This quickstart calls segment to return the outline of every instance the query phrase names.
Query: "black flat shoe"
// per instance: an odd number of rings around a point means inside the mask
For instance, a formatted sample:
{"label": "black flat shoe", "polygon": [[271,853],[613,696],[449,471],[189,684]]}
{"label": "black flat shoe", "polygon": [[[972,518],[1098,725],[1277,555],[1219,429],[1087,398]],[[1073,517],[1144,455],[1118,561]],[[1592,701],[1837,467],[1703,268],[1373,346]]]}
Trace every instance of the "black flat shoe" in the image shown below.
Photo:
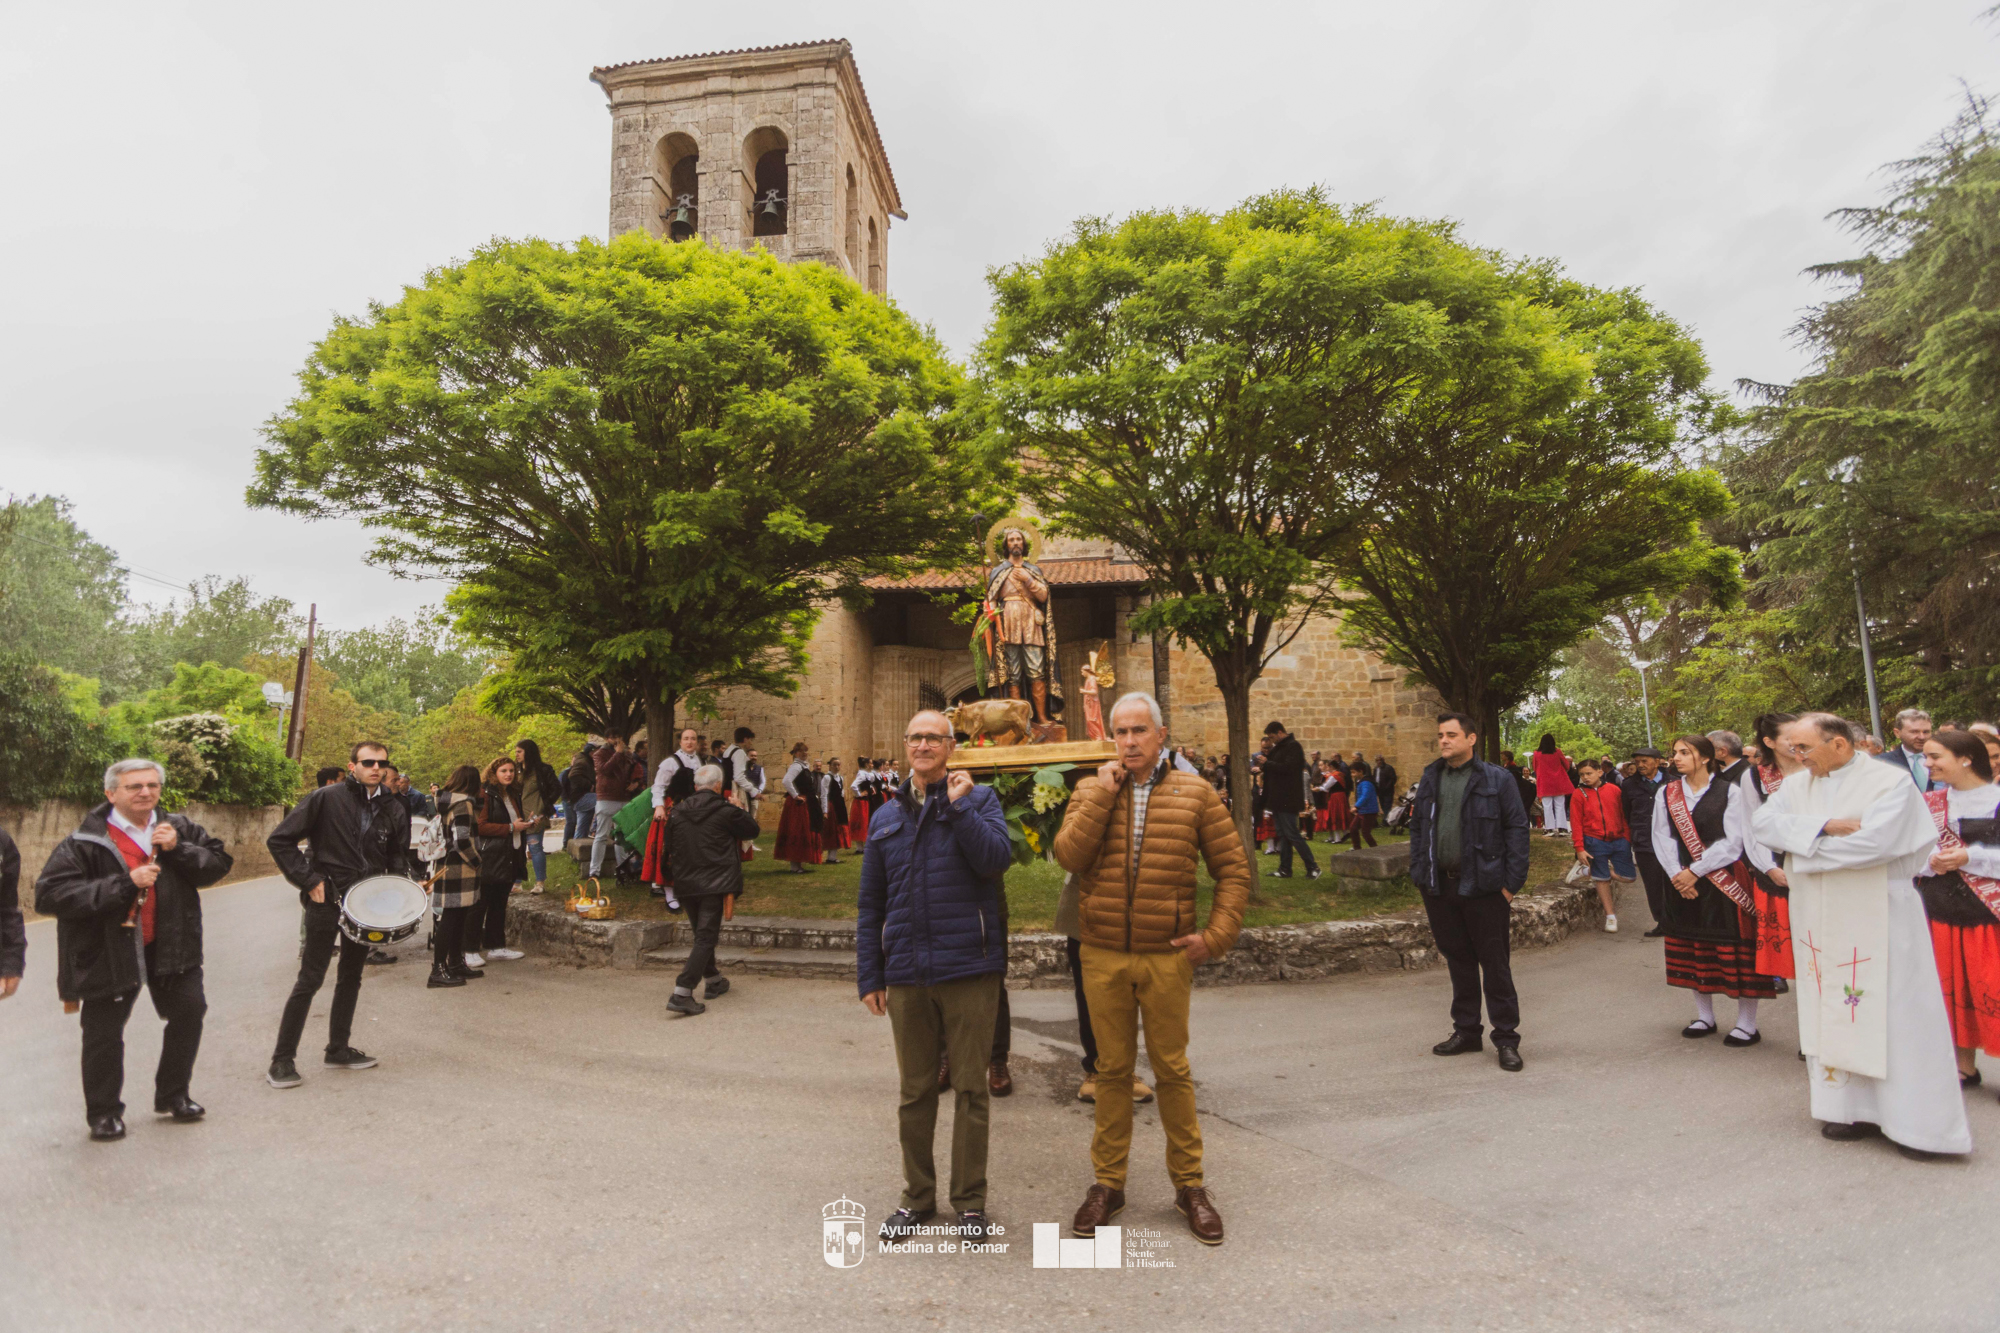
{"label": "black flat shoe", "polygon": [[1523,1069],[1524,1063],[1517,1048],[1512,1046],[1500,1046],[1496,1048],[1497,1054],[1497,1062],[1500,1069],[1510,1072],[1518,1072]]}
{"label": "black flat shoe", "polygon": [[426,988],[449,988],[462,987],[467,984],[467,978],[456,974],[447,967],[441,966],[433,966],[426,983]]}
{"label": "black flat shoe", "polygon": [[1432,1047],[1433,1055],[1448,1056],[1479,1051],[1483,1049],[1483,1042],[1480,1033],[1463,1030],[1454,1030],[1452,1036]]}
{"label": "black flat shoe", "polygon": [[1972,1088],[1981,1086],[1983,1081],[1981,1071],[1976,1069],[1969,1074],[1962,1074],[1960,1078],[1961,1088]]}
{"label": "black flat shoe", "polygon": [[1712,1035],[1717,1031],[1716,1026],[1698,1019],[1685,1026],[1681,1033],[1684,1038],[1697,1039]]}
{"label": "black flat shoe", "polygon": [[907,1208],[899,1208],[884,1221],[878,1231],[878,1238],[894,1242],[915,1234],[915,1228],[931,1221],[936,1215],[935,1209],[918,1211]]}
{"label": "black flat shoe", "polygon": [[1746,1036],[1739,1036],[1737,1030],[1733,1029],[1724,1037],[1723,1044],[1728,1047],[1737,1048],[1752,1046],[1761,1042],[1761,1032],[1753,1033]]}
{"label": "black flat shoe", "polygon": [[190,1123],[202,1119],[205,1115],[205,1108],[184,1094],[164,1099],[155,1099],[155,1114],[169,1114],[176,1123]]}
{"label": "black flat shoe", "polygon": [[1663,927],[1657,926],[1656,927],[1643,933],[1642,938],[1656,938],[1663,937],[1666,933]]}
{"label": "black flat shoe", "polygon": [[1877,1136],[1881,1132],[1878,1125],[1868,1122],[1857,1122],[1850,1124],[1835,1122],[1824,1122],[1821,1131],[1824,1138],[1839,1141],[1852,1141]]}
{"label": "black flat shoe", "polygon": [[125,1138],[126,1130],[122,1118],[116,1115],[105,1115],[91,1118],[89,1122],[89,1138],[94,1141],[115,1141]]}

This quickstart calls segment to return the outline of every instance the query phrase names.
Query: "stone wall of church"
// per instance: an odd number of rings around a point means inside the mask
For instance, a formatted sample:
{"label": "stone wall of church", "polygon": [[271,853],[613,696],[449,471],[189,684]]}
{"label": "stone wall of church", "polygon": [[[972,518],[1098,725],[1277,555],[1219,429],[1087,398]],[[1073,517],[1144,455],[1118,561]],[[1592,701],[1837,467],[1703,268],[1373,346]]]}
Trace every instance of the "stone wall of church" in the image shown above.
{"label": "stone wall of church", "polygon": [[[747,726],[756,733],[755,747],[768,772],[773,791],[789,761],[788,752],[795,741],[805,741],[814,759],[841,757],[844,775],[850,777],[857,755],[899,756],[902,748],[878,749],[874,725],[876,699],[871,658],[872,644],[864,619],[836,604],[823,613],[810,645],[811,662],[799,689],[787,700],[742,687],[720,692],[715,719],[696,718],[679,709],[678,723],[726,740],[737,726]],[[768,821],[775,819],[776,802],[766,802]]]}
{"label": "stone wall of church", "polygon": [[[1434,755],[1434,717],[1441,705],[1433,692],[1409,685],[1403,671],[1362,650],[1342,646],[1337,617],[1315,618],[1271,664],[1251,691],[1252,744],[1270,720],[1282,721],[1300,740],[1307,752],[1388,755],[1402,776],[1411,780]],[[1202,755],[1220,755],[1228,749],[1224,705],[1207,660],[1195,649],[1172,649],[1171,734],[1177,743],[1191,744]],[[1141,688],[1150,688],[1150,645],[1145,645],[1148,654]]]}

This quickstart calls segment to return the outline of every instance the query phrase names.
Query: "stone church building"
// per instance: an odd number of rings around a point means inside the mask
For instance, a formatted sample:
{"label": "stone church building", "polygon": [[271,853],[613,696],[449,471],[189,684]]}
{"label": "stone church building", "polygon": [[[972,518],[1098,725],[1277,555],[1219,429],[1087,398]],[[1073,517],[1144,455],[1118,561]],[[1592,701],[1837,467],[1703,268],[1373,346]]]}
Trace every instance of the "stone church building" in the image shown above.
{"label": "stone church building", "polygon": [[[591,77],[607,94],[612,125],[610,234],[642,229],[669,241],[699,237],[718,247],[764,247],[782,260],[829,264],[872,292],[887,296],[890,222],[908,217],[850,47],[843,39],[640,61],[594,69]],[[833,605],[817,625],[806,680],[790,700],[741,689],[722,694],[718,719],[690,723],[712,733],[749,725],[767,766],[803,739],[817,758],[839,756],[849,771],[858,755],[900,758],[903,725],[915,710],[977,697],[967,626],[951,620],[948,607],[982,587],[979,570],[939,571],[874,585],[874,606],[858,613]],[[1435,696],[1405,684],[1401,670],[1340,643],[1336,618],[1310,623],[1271,664],[1253,692],[1253,734],[1272,718],[1284,721],[1310,750],[1385,754],[1412,778],[1431,756]],[[1036,556],[1053,594],[1066,720],[1074,739],[1082,739],[1080,667],[1092,649],[1109,650],[1117,679],[1105,702],[1128,689],[1154,689],[1153,644],[1128,630],[1129,616],[1144,600],[1140,569],[1112,544],[1050,537]],[[1170,736],[1208,756],[1226,750],[1226,722],[1212,673],[1199,652],[1170,650]]]}

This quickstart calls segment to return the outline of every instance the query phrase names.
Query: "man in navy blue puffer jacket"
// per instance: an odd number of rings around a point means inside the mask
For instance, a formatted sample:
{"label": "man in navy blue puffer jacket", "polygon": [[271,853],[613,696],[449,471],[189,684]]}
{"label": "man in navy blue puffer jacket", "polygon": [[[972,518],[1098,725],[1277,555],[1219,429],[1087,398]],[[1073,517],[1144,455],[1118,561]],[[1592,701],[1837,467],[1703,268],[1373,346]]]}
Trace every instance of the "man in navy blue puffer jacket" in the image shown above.
{"label": "man in navy blue puffer jacket", "polygon": [[948,1056],[956,1098],[950,1199],[965,1243],[984,1244],[989,1097],[986,1068],[1007,961],[1003,878],[1013,850],[997,794],[962,771],[946,773],[954,742],[952,725],[942,714],[927,710],[913,716],[905,732],[912,776],[872,818],[858,893],[857,964],[860,997],[871,1013],[890,1016],[900,1075],[899,1125],[906,1182],[901,1204],[879,1230],[883,1239],[905,1240],[936,1213],[936,1174],[933,1151],[940,1059]]}

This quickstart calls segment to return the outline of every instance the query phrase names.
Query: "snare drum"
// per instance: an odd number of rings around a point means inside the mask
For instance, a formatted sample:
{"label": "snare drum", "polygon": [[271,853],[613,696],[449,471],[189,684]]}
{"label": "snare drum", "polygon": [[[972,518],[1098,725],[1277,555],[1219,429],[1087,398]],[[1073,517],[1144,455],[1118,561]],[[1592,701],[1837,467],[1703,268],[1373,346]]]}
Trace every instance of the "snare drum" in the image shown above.
{"label": "snare drum", "polygon": [[427,910],[428,896],[420,884],[399,876],[378,875],[360,881],[347,890],[342,900],[340,930],[348,938],[360,944],[378,945],[405,940],[415,933]]}

